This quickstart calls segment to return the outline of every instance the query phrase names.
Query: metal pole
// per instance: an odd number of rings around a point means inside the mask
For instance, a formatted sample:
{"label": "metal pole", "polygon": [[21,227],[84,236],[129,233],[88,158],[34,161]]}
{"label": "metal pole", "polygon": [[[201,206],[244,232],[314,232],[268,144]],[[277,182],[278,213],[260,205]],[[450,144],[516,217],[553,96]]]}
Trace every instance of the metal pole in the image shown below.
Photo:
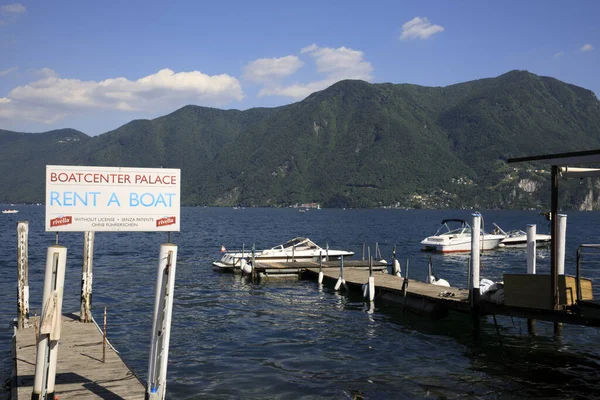
{"label": "metal pole", "polygon": [[[532,224],[527,225],[527,274],[536,274],[536,225]],[[536,327],[535,329],[536,319],[527,319],[528,332],[531,336],[536,334]]]}
{"label": "metal pole", "polygon": [[102,362],[105,363],[106,361],[106,351],[107,335],[106,331],[107,319],[107,309],[105,305],[104,310],[103,329],[103,357]]}
{"label": "metal pole", "polygon": [[368,283],[369,297],[369,301],[374,301],[375,291],[375,283],[373,273],[373,260],[370,256],[369,261],[369,274]]}
{"label": "metal pole", "polygon": [[149,362],[149,370],[145,398],[155,400],[164,400],[166,393],[166,385],[167,369],[173,300],[173,296],[177,255],[177,245],[170,244],[162,244],[160,249],[158,271],[155,292],[155,300],[154,315]]}
{"label": "metal pole", "polygon": [[96,234],[92,231],[88,231],[84,233],[84,244],[83,255],[82,274],[80,308],[80,321],[83,322],[88,323],[92,321],[91,307],[92,307],[92,291],[93,269],[94,236]]}
{"label": "metal pole", "polygon": [[567,215],[563,214],[558,214],[558,241],[557,264],[557,270],[558,275],[565,275],[565,257],[566,237]]}
{"label": "metal pole", "polygon": [[471,276],[472,281],[470,297],[471,297],[471,309],[474,329],[478,332],[479,326],[479,309],[480,287],[480,250],[481,214],[476,213],[472,214],[473,220],[471,243],[471,267],[472,271]]}
{"label": "metal pole", "polygon": [[20,221],[17,225],[17,260],[18,282],[18,289],[17,298],[18,311],[17,328],[23,328],[28,324],[29,316],[29,297],[28,274],[28,234],[29,230],[27,221]]}
{"label": "metal pole", "polygon": [[558,166],[552,164],[551,169],[551,178],[552,182],[551,195],[551,245],[552,249],[551,256],[551,285],[550,289],[551,303],[553,305],[553,309],[558,309],[558,300],[559,302],[558,293],[558,177]]}
{"label": "metal pole", "polygon": [[55,245],[48,247],[44,284],[41,321],[37,347],[34,386],[31,399],[54,399],[57,356],[59,339],[61,334],[62,302],[64,287],[64,281],[66,265],[67,247]]}
{"label": "metal pole", "polygon": [[536,225],[532,224],[527,225],[527,274],[536,274]]}

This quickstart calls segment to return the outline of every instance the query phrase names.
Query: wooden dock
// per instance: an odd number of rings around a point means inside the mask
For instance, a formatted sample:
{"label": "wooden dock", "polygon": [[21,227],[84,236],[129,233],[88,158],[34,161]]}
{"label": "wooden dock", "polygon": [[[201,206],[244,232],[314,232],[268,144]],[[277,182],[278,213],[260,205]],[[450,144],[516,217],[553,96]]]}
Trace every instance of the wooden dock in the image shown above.
{"label": "wooden dock", "polygon": [[[145,399],[145,387],[133,372],[128,368],[119,355],[107,345],[106,350],[106,362],[103,362],[103,336],[94,323],[81,323],[78,316],[73,314],[63,315],[61,337],[59,341],[55,394],[61,399]],[[36,342],[34,326],[28,328],[16,329],[13,341],[13,352],[14,360],[11,399],[31,399],[35,372],[36,354]]]}
{"label": "wooden dock", "polygon": [[[454,311],[462,313],[472,313],[468,290],[451,287],[439,286],[409,279],[405,294],[402,288],[404,278],[381,272],[373,274],[375,281],[375,299],[399,305],[418,314],[423,314],[436,319],[446,317],[449,311]],[[561,323],[600,327],[600,312],[588,311],[594,307],[599,310],[598,302],[590,301],[583,301],[579,304],[559,310],[549,310],[536,308],[511,306],[480,301],[478,311],[480,316],[493,315],[500,315]],[[344,268],[344,279],[349,288],[354,291],[361,290],[363,284],[368,283],[369,271],[364,269]],[[323,269],[324,281],[334,285],[339,277],[339,270],[329,269]],[[307,268],[303,275],[306,279],[316,280],[319,273],[319,268]]]}
{"label": "wooden dock", "polygon": [[[319,265],[319,261],[271,262],[262,262],[256,261],[256,271],[259,277],[299,277],[305,270],[316,268],[318,274]],[[348,260],[344,262],[344,270],[351,269],[368,270],[369,266],[366,260]],[[340,265],[340,261],[331,261],[327,262],[323,262],[322,267],[324,271],[331,270],[339,271]],[[226,266],[214,266],[213,269],[223,272],[241,273],[240,267]],[[387,271],[388,265],[375,262],[373,265],[373,271]]]}
{"label": "wooden dock", "polygon": [[[434,318],[442,318],[451,310],[462,312],[469,312],[470,306],[468,299],[468,291],[463,289],[439,286],[409,279],[407,283],[406,294],[403,289],[404,278],[389,274],[385,271],[373,272],[375,284],[375,296],[379,300],[398,304],[420,314],[425,314]],[[369,273],[368,269],[344,268],[344,279],[351,290],[360,290],[363,284],[368,283]],[[337,270],[329,269],[323,270],[324,282],[334,283],[339,279],[339,267]],[[304,275],[310,279],[317,279],[319,272],[319,268],[306,268]]]}

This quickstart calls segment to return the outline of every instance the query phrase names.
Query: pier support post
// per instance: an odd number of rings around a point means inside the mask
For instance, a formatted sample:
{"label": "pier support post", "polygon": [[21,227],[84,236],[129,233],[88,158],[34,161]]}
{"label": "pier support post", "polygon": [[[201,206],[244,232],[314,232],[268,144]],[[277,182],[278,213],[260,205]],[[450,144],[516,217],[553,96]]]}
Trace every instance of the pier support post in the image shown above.
{"label": "pier support post", "polygon": [[28,232],[29,230],[27,221],[21,221],[17,223],[17,261],[18,283],[17,303],[18,309],[17,328],[23,328],[28,324],[29,318],[29,296],[28,273]]}
{"label": "pier support post", "polygon": [[171,323],[177,255],[177,246],[171,243],[161,244],[160,250],[158,270],[155,291],[155,302],[148,375],[145,399],[158,400],[164,400],[166,393],[166,383]]}
{"label": "pier support post", "polygon": [[372,302],[374,301],[375,293],[375,283],[373,273],[373,260],[371,256],[369,259],[369,268],[368,289],[368,293],[369,301]]}
{"label": "pier support post", "polygon": [[[559,276],[565,274],[566,235],[567,219],[567,215],[563,214],[558,214],[558,223],[557,262],[556,260],[557,268],[557,275]],[[555,334],[561,336],[562,334],[562,323],[556,322],[554,324],[554,330]]]}
{"label": "pier support post", "polygon": [[536,224],[531,224],[527,226],[527,274],[536,274]]}
{"label": "pier support post", "polygon": [[34,385],[31,399],[39,400],[54,399],[58,345],[61,333],[62,305],[66,264],[67,248],[58,245],[48,247],[44,284],[40,330],[37,345]]}
{"label": "pier support post", "polygon": [[92,231],[85,231],[84,235],[83,260],[82,269],[81,296],[80,313],[80,321],[83,322],[88,323],[92,321],[91,307],[92,307],[92,296],[93,264],[94,240],[95,233]]}
{"label": "pier support post", "polygon": [[318,284],[322,284],[323,282],[323,278],[324,276],[322,266],[323,268],[323,261],[322,250],[320,251],[319,262],[319,271],[318,280]]}
{"label": "pier support post", "polygon": [[479,311],[480,289],[480,250],[481,238],[480,234],[481,230],[481,215],[477,213],[472,214],[473,218],[471,242],[471,266],[472,270],[471,275],[472,280],[470,297],[471,303],[471,309],[473,324],[476,333],[479,329]]}
{"label": "pier support post", "polygon": [[[537,253],[536,242],[536,224],[528,224],[527,227],[527,274],[536,274],[536,257]],[[536,335],[536,326],[535,328],[536,320],[534,319],[527,319],[528,333],[531,335]]]}
{"label": "pier support post", "polygon": [[565,259],[566,235],[567,219],[567,215],[563,214],[558,214],[558,246],[557,263],[558,275],[565,275]]}
{"label": "pier support post", "polygon": [[346,284],[343,273],[344,263],[343,264],[344,258],[343,254],[340,258],[340,275],[336,284],[334,288],[335,291],[339,290],[343,285],[346,289]]}

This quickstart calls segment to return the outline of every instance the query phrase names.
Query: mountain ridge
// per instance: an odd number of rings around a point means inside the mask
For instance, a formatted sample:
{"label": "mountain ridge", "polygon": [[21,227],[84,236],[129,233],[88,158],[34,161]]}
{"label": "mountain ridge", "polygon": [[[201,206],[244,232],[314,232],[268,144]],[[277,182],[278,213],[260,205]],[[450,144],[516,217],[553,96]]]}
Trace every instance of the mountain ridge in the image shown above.
{"label": "mountain ridge", "polygon": [[[0,130],[0,167],[0,201],[41,202],[43,197],[43,165],[50,164],[182,168],[182,203],[193,205],[285,206],[298,203],[317,202],[330,207],[377,207],[386,206],[438,208],[453,207],[527,208],[544,206],[548,196],[543,194],[549,178],[503,163],[509,157],[586,150],[600,146],[600,103],[591,91],[548,77],[539,76],[526,71],[509,71],[503,75],[440,87],[345,80],[310,95],[302,101],[279,107],[226,110],[189,105],[152,120],[134,120],[114,130],[92,137],[75,130],[57,130],[45,133],[29,134]],[[571,207],[578,207],[589,194],[568,186],[562,199]],[[513,184],[521,179],[540,181],[534,194]],[[30,166],[22,163],[35,155],[36,159]],[[4,187],[21,183],[17,189],[8,191]]]}

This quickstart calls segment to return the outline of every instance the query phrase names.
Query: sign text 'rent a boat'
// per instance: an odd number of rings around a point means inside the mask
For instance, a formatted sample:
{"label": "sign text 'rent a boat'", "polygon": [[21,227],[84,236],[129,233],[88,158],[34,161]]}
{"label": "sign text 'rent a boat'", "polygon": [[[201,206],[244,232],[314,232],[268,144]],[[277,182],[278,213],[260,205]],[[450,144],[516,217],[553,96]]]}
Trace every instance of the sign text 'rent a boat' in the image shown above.
{"label": "sign text 'rent a boat'", "polygon": [[180,169],[165,169],[75,166],[74,166],[46,166],[46,231],[180,231]]}

